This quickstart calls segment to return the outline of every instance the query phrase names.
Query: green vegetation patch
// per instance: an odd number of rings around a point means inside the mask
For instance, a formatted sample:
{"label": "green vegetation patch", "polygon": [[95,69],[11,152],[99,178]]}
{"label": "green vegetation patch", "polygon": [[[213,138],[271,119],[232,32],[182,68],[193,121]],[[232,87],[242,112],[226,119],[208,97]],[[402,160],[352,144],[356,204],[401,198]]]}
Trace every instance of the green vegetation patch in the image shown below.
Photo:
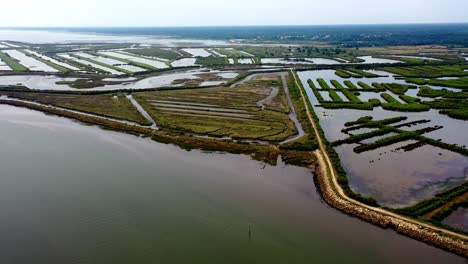
{"label": "green vegetation patch", "polygon": [[210,66],[228,65],[229,63],[229,59],[226,57],[218,57],[211,56],[207,57],[200,57],[196,59],[196,64]]}
{"label": "green vegetation patch", "polygon": [[[135,97],[155,120],[161,128],[178,132],[200,134],[216,137],[231,137],[235,139],[251,139],[278,142],[298,133],[288,115],[289,109],[280,79],[276,78],[257,78],[234,88],[226,88],[222,87],[210,88],[159,91],[135,93]],[[270,96],[274,88],[278,89],[278,94],[268,102],[264,102],[264,108],[258,105],[258,102]]]}
{"label": "green vegetation patch", "polygon": [[70,69],[67,68],[52,62],[48,60],[46,60],[40,57],[36,56],[33,54],[29,53],[24,50],[18,50],[21,52],[30,57],[34,58],[34,59],[39,61],[61,72],[65,73],[70,72]]}
{"label": "green vegetation patch", "polygon": [[112,69],[116,71],[124,73],[129,75],[133,75],[134,73],[130,71],[111,65],[98,61],[88,58],[80,56],[75,54],[72,54],[70,55],[79,59],[93,63],[98,65]]}
{"label": "green vegetation patch", "polygon": [[353,68],[347,68],[346,70],[357,75],[362,76],[360,77],[371,78],[375,78],[380,77],[380,75],[364,71],[359,69]]}
{"label": "green vegetation patch", "polygon": [[461,78],[448,80],[432,79],[411,78],[409,78],[405,81],[412,83],[420,85],[428,85],[446,87],[456,88],[463,89],[463,90],[468,89],[468,78]]}
{"label": "green vegetation patch", "polygon": [[392,73],[400,75],[404,77],[425,78],[453,77],[457,77],[468,76],[468,72],[464,71],[463,67],[459,65],[452,65],[450,66],[425,66],[403,67],[385,67],[381,69],[383,70]]}
{"label": "green vegetation patch", "polygon": [[151,125],[151,123],[143,117],[127,98],[122,94],[111,94],[89,95],[60,94],[58,93],[5,93],[9,96],[21,99],[39,102],[39,103],[52,105],[60,107],[108,117],[113,118],[131,121],[144,125]]}
{"label": "green vegetation patch", "polygon": [[414,205],[404,208],[394,209],[394,211],[400,214],[406,215],[414,217],[419,217],[424,215],[450,202],[455,198],[464,194],[468,191],[468,182],[461,185],[443,192],[437,194],[433,197],[429,199],[424,200]]}
{"label": "green vegetation patch", "polygon": [[131,65],[142,68],[148,70],[158,70],[158,68],[152,66],[144,63],[134,61],[129,59],[125,59],[109,55],[101,53],[90,52],[90,54],[94,55],[95,56],[99,56],[112,59],[115,60],[120,61],[123,63]]}
{"label": "green vegetation patch", "polygon": [[[170,49],[151,47],[152,48],[136,49],[132,49],[124,50],[127,52],[132,54],[150,57],[155,57],[170,60],[175,60],[183,58],[184,56],[178,53],[182,53],[180,52],[176,52]],[[185,57],[191,57],[189,55]]]}
{"label": "green vegetation patch", "polygon": [[[466,148],[453,144],[449,144],[433,139],[422,136],[424,134],[443,128],[439,126],[428,127],[414,131],[407,131],[400,129],[411,124],[420,124],[427,123],[427,120],[420,120],[396,126],[391,124],[406,120],[408,117],[398,117],[374,121],[372,117],[366,116],[355,121],[346,123],[342,132],[347,134],[351,131],[363,128],[377,128],[378,130],[351,136],[345,139],[334,142],[332,146],[338,146],[344,144],[361,143],[359,146],[355,147],[354,150],[356,153],[360,153],[377,149],[400,142],[410,140],[414,140],[421,143],[430,145],[462,154],[463,155],[468,156],[468,151]],[[362,145],[361,140],[368,139],[387,134],[390,133],[396,133],[396,134],[376,141],[368,144],[363,144]]]}
{"label": "green vegetation patch", "polygon": [[402,112],[421,112],[428,111],[430,110],[430,106],[422,104],[415,102],[415,100],[410,100],[409,97],[403,97],[405,98],[412,103],[407,103],[403,104],[394,98],[389,94],[385,93],[384,93],[380,95],[383,99],[387,101],[387,103],[382,103],[382,107],[386,110]]}
{"label": "green vegetation patch", "polygon": [[336,70],[335,74],[340,77],[343,78],[347,78],[345,79],[352,78],[362,78],[362,76],[358,74],[355,74],[351,72],[341,69],[337,70]]}
{"label": "green vegetation patch", "polygon": [[433,89],[427,86],[422,86],[418,92],[418,96],[422,97],[435,98],[439,97],[446,98],[450,98],[467,99],[468,97],[468,92],[455,92],[444,89],[439,90]]}
{"label": "green vegetation patch", "polygon": [[30,70],[26,67],[20,64],[18,61],[11,57],[7,54],[0,51],[0,59],[4,62],[14,71],[23,72],[23,71],[27,71]]}

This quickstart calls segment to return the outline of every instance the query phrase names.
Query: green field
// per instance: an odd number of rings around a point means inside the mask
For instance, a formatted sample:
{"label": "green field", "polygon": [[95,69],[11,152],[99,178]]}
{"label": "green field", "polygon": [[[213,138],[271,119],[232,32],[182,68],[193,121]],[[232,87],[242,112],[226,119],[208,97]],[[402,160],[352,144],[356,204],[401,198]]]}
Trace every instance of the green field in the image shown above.
{"label": "green field", "polygon": [[435,86],[448,87],[462,89],[468,89],[468,78],[461,78],[449,80],[431,79],[412,78],[408,78],[407,81],[408,82],[420,85],[430,85]]}
{"label": "green field", "polygon": [[123,63],[131,65],[145,69],[150,70],[158,70],[158,68],[156,68],[150,65],[143,63],[137,62],[130,60],[112,56],[98,52],[96,53],[92,52],[90,54],[107,58],[112,59],[123,62]]}
{"label": "green field", "polygon": [[28,71],[29,69],[22,65],[17,61],[11,57],[7,54],[0,51],[0,59],[8,65],[13,71],[17,71],[21,72],[24,71]]}
{"label": "green field", "polygon": [[381,70],[400,75],[404,77],[423,78],[427,78],[450,77],[457,77],[468,76],[468,72],[464,71],[463,67],[459,65],[452,65],[450,66],[426,66],[404,67],[385,67],[381,68]]}
{"label": "green field", "polygon": [[48,93],[3,93],[16,98],[39,102],[39,103],[48,104],[60,107],[108,117],[113,118],[131,121],[144,125],[151,125],[151,123],[142,116],[138,111],[124,95],[120,94],[83,95]]}
{"label": "green field", "polygon": [[229,61],[227,57],[217,57],[211,56],[209,57],[201,57],[197,58],[196,63],[196,64],[209,66],[228,65],[229,63]]}
{"label": "green field", "polygon": [[[135,97],[163,129],[221,137],[228,136],[233,138],[248,139],[255,139],[279,142],[285,139],[297,132],[292,122],[288,116],[289,110],[285,95],[278,78],[258,78],[252,81],[242,84],[234,88],[210,88],[190,90],[180,90],[134,93]],[[278,94],[270,102],[266,102],[263,110],[256,103],[269,96],[273,89],[278,89]]]}
{"label": "green field", "polygon": [[[187,56],[183,56],[173,51],[173,50],[160,48],[152,47],[153,48],[135,49],[129,49],[124,51],[137,55],[138,55],[150,57],[155,57],[170,60],[175,60],[180,59],[184,57],[191,57],[191,56],[187,54]],[[178,52],[183,53],[183,50]]]}
{"label": "green field", "polygon": [[111,65],[98,61],[88,58],[83,57],[75,54],[72,54],[70,55],[79,59],[87,61],[98,65],[112,69],[116,71],[124,73],[130,75],[134,74],[133,72]]}
{"label": "green field", "polygon": [[18,50],[21,52],[30,57],[34,58],[34,59],[39,61],[55,69],[60,71],[61,72],[65,73],[70,72],[70,69],[67,68],[52,62],[44,59],[40,57],[34,55],[24,50]]}

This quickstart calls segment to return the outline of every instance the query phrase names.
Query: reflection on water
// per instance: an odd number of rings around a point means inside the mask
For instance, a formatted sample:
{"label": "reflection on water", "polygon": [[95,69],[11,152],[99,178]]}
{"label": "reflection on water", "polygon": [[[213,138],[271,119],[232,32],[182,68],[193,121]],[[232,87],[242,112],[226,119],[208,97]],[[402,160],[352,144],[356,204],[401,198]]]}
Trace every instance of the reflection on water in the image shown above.
{"label": "reflection on water", "polygon": [[[413,263],[419,261],[426,263],[464,263],[464,259],[347,216],[325,205],[315,190],[312,175],[307,169],[281,165],[277,166],[264,165],[245,156],[182,150],[172,145],[166,145],[129,135],[101,130],[93,126],[85,126],[72,121],[24,109],[0,105],[0,166],[2,170],[0,178],[0,229],[1,263],[276,263]],[[249,239],[249,225],[252,231]]]}
{"label": "reflection on water", "polygon": [[458,228],[463,230],[468,231],[468,208],[464,207],[459,207],[458,209],[453,212],[447,217],[443,220],[443,224],[444,224]]}
{"label": "reflection on water", "polygon": [[[184,84],[173,84],[174,81],[179,80],[190,80],[201,79],[198,75],[207,72],[198,69],[196,70],[188,70],[184,72],[169,73],[151,77],[144,78],[140,80],[135,81],[125,78],[107,78],[103,80],[120,81],[129,81],[119,84],[110,84],[88,89],[78,89],[82,91],[111,90],[132,89],[138,90],[139,89],[144,89],[166,87],[176,87]],[[73,81],[77,78],[66,78],[50,75],[45,76],[37,75],[14,75],[12,76],[0,76],[0,86],[17,85],[24,85],[30,89],[41,90],[77,91],[77,89],[72,88],[65,84],[56,84],[65,81]],[[212,71],[211,73],[224,78],[231,78],[236,77],[239,73],[229,72],[218,72]],[[212,85],[209,83],[207,84],[202,84],[201,86]]]}
{"label": "reflection on water", "polygon": [[201,45],[218,45],[225,46],[231,44],[225,41],[211,40],[182,39],[180,38],[170,38],[163,36],[153,35],[155,36],[130,35],[118,35],[97,33],[61,31],[59,30],[50,31],[42,30],[20,30],[0,29],[0,40],[18,41],[20,42],[42,44],[50,43],[59,44],[82,43],[129,43],[154,44],[168,46],[177,46],[182,45],[186,46],[188,44],[196,46]]}
{"label": "reflection on water", "polygon": [[[463,182],[463,169],[468,166],[468,158],[456,153],[430,146],[424,146],[409,152],[395,151],[397,148],[412,143],[408,141],[380,149],[359,154],[354,153],[353,148],[358,145],[344,145],[336,149],[348,174],[351,188],[356,192],[376,198],[382,205],[399,207],[412,204],[422,199],[430,197],[439,192]],[[468,145],[468,135],[460,131],[468,131],[468,122],[450,118],[444,115],[440,115],[437,109],[419,113],[403,113],[387,111],[379,107],[371,111],[363,111],[346,109],[330,110],[315,106],[319,104],[311,89],[307,88],[306,92],[320,119],[320,123],[329,141],[334,141],[346,138],[349,136],[341,132],[346,122],[354,121],[363,116],[371,116],[376,120],[402,116],[409,117],[403,123],[420,120],[431,120],[430,122],[409,128],[404,126],[403,130],[413,130],[427,127],[442,126],[444,128],[425,134],[428,138],[440,139],[444,142],[461,146]],[[333,79],[340,79],[331,71],[309,71],[298,73],[305,87],[308,87],[307,80],[312,79],[323,78],[328,82]],[[366,83],[379,82],[400,82],[392,77],[380,77],[382,78],[357,79]],[[361,100],[372,98],[372,94],[361,92]],[[375,98],[379,97],[378,93],[373,93]],[[353,130],[353,135],[359,132]]]}

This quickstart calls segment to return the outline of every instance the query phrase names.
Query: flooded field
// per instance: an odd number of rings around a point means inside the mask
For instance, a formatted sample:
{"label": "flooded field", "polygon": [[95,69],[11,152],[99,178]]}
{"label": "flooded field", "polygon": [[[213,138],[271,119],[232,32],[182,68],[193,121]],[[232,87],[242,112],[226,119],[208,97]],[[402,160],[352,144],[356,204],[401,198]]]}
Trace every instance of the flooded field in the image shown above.
{"label": "flooded field", "polygon": [[115,57],[123,59],[141,63],[146,64],[152,66],[156,68],[163,69],[170,67],[165,63],[161,61],[150,59],[139,57],[125,53],[121,52],[103,51],[104,52],[99,52],[106,55]]}
{"label": "flooded field", "polygon": [[15,50],[4,50],[5,53],[19,61],[19,63],[28,68],[29,70],[34,71],[55,72],[59,72],[58,70],[51,67],[35,59],[30,57],[19,51]]}
{"label": "flooded field", "polygon": [[[432,196],[437,193],[459,185],[466,181],[463,171],[468,165],[468,158],[460,154],[428,145],[422,146],[411,151],[405,151],[400,148],[414,142],[406,141],[375,150],[356,154],[354,148],[359,145],[353,144],[340,146],[336,149],[348,174],[351,188],[357,192],[374,198],[382,205],[392,207],[401,207],[410,205]],[[405,116],[408,118],[394,125],[421,120],[431,120],[425,123],[403,129],[409,131],[430,127],[440,126],[444,128],[428,132],[425,136],[429,138],[438,139],[450,144],[468,145],[468,138],[466,134],[459,131],[468,131],[468,122],[450,118],[444,115],[439,114],[437,110],[432,110],[425,112],[405,113],[383,110],[380,106],[372,111],[354,110],[348,109],[330,110],[315,106],[320,104],[307,84],[308,79],[312,79],[318,87],[317,78],[323,78],[328,84],[332,80],[342,81],[351,79],[354,83],[361,81],[370,85],[372,82],[391,83],[404,83],[404,81],[395,79],[392,75],[377,78],[343,79],[335,75],[333,71],[310,71],[298,73],[319,118],[328,140],[332,142],[350,137],[341,131],[345,127],[345,123],[353,121],[365,116],[371,116],[376,120]],[[382,99],[378,93],[369,93],[361,92],[360,99],[364,101],[374,98]],[[415,93],[410,88],[410,93]]]}
{"label": "flooded field", "polygon": [[443,223],[450,226],[458,228],[462,230],[468,231],[468,208],[464,207],[460,207],[455,211],[453,212],[447,217],[443,220]]}
{"label": "flooded field", "polygon": [[371,64],[388,63],[399,63],[402,61],[388,59],[380,58],[375,58],[371,56],[362,56],[357,58],[360,59],[364,60],[363,64]]}
{"label": "flooded field", "polygon": [[113,69],[108,67],[103,66],[99,64],[94,63],[86,60],[74,57],[67,54],[59,54],[58,56],[62,57],[66,59],[72,60],[83,65],[92,67],[114,75],[123,75],[124,73]]}
{"label": "flooded field", "polygon": [[2,263],[188,263],[416,263],[466,263],[465,259],[347,216],[325,205],[316,191],[311,173],[308,169],[280,164],[276,166],[265,165],[246,156],[196,151],[188,152],[177,147],[125,134],[107,131],[91,126],[85,126],[70,120],[20,108],[0,105],[0,165],[2,169],[0,180],[0,208],[2,212],[0,230],[0,243],[4,249],[0,257]]}
{"label": "flooded field", "polygon": [[0,71],[11,71],[12,69],[4,62],[2,62],[4,61],[0,59]]}
{"label": "flooded field", "polygon": [[171,64],[172,67],[192,67],[197,65],[196,62],[196,58],[183,58],[185,59],[180,59],[173,62]]}
{"label": "flooded field", "polygon": [[187,48],[185,49],[181,49],[184,51],[191,54],[195,57],[208,57],[213,55],[207,51],[208,50],[197,48]]}
{"label": "flooded field", "polygon": [[133,72],[141,72],[145,71],[145,69],[132,65],[130,65],[123,61],[110,58],[106,57],[92,55],[87,53],[85,53],[79,52],[81,53],[76,53],[77,56],[85,58],[90,59],[100,64],[108,65],[111,66],[128,71]]}
{"label": "flooded field", "polygon": [[243,58],[245,59],[238,59],[238,63],[241,64],[252,64],[254,63],[253,59],[247,58]]}
{"label": "flooded field", "polygon": [[420,56],[411,56],[395,55],[392,57],[401,58],[407,58],[420,59],[434,61],[443,61],[440,59],[435,58]]}
{"label": "flooded field", "polygon": [[30,50],[26,50],[27,52],[32,54],[45,60],[52,62],[56,64],[64,67],[71,70],[77,71],[81,70],[80,69],[73,66],[59,61],[50,57],[46,56],[34,51]]}
{"label": "flooded field", "polygon": [[3,40],[16,41],[28,43],[37,43],[41,44],[54,43],[66,44],[81,43],[136,43],[160,45],[175,47],[175,46],[191,44],[197,46],[203,46],[207,45],[214,46],[227,46],[232,45],[228,42],[219,40],[201,40],[195,39],[169,38],[166,36],[161,36],[155,35],[151,36],[130,34],[126,35],[118,35],[98,33],[82,32],[74,32],[58,30],[51,31],[49,30],[24,30],[0,29],[0,39]]}
{"label": "flooded field", "polygon": [[260,61],[264,64],[317,64],[328,65],[341,64],[340,62],[333,60],[329,59],[317,58],[311,58],[297,59],[291,58],[293,59],[275,58],[264,58]]}
{"label": "flooded field", "polygon": [[[183,85],[183,82],[175,84],[173,82],[177,80],[194,80],[201,79],[200,74],[207,74],[222,80],[217,80],[217,84],[225,82],[235,77],[239,74],[235,72],[209,72],[198,70],[191,70],[183,72],[161,74],[157,76],[149,77],[137,80],[126,78],[111,78],[110,80],[116,82],[123,81],[121,84],[110,84],[87,89],[78,89],[81,91],[105,90],[140,89],[144,89],[166,87],[175,87]],[[63,82],[76,80],[76,78],[65,78],[51,75],[47,76],[33,75],[13,75],[11,76],[0,76],[0,86],[17,85],[23,85],[30,89],[37,90],[76,91],[78,90],[65,84],[56,84]],[[215,83],[207,83],[200,85],[203,86],[214,85]],[[109,80],[108,78],[103,80]]]}

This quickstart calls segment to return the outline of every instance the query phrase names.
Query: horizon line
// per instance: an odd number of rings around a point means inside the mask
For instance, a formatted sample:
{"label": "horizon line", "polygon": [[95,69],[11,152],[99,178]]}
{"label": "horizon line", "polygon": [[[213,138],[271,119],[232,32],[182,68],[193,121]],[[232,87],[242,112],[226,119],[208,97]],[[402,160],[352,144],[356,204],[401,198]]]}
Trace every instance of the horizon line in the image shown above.
{"label": "horizon line", "polygon": [[295,24],[287,25],[283,24],[271,25],[223,25],[219,26],[213,25],[199,25],[195,26],[191,25],[165,26],[126,26],[122,25],[110,26],[0,26],[0,29],[58,29],[91,28],[211,28],[234,27],[303,27],[326,26],[378,26],[419,25],[449,25],[464,24],[468,24],[468,20],[463,22],[420,22],[404,23],[406,22],[398,23],[366,23],[344,24]]}

